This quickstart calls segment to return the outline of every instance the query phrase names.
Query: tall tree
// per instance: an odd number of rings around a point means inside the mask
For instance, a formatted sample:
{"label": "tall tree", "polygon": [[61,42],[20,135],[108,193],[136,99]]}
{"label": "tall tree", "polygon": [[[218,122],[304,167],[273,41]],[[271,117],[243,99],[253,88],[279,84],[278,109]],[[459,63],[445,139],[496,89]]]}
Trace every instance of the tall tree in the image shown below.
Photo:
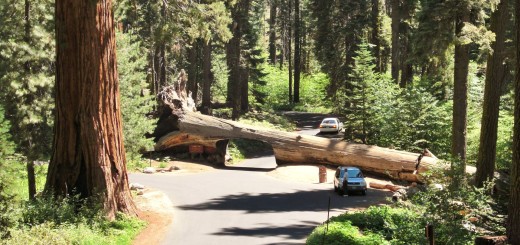
{"label": "tall tree", "polygon": [[495,40],[492,44],[492,53],[489,54],[487,61],[482,120],[481,121],[480,142],[476,164],[477,168],[475,179],[476,186],[481,187],[484,182],[492,179],[495,167],[497,136],[498,123],[500,103],[500,97],[507,69],[504,62],[506,49],[505,45],[506,39],[506,24],[509,18],[509,7],[508,0],[501,0],[501,1],[494,13],[491,16],[491,29],[495,34]]}
{"label": "tall tree", "polygon": [[[28,157],[27,166],[26,165],[28,177],[28,187],[29,199],[34,199],[36,192],[35,173],[33,159],[30,157]],[[31,35],[32,29],[31,25],[30,16],[31,4],[29,0],[25,0],[25,12],[24,16],[25,22],[25,31],[24,40],[28,45],[31,41]],[[27,60],[24,65],[24,70],[27,74],[31,74],[31,63]],[[29,147],[32,148],[32,142],[29,142]]]}
{"label": "tall tree", "polygon": [[[54,58],[54,46],[52,32],[53,21],[48,10],[53,4],[49,1],[44,0],[34,1],[3,1],[0,5],[0,9],[3,14],[0,18],[1,23],[0,34],[3,38],[0,42],[0,75],[0,100],[6,111],[6,116],[11,122],[11,132],[20,152],[26,157],[26,165],[29,176],[29,197],[33,197],[35,193],[33,161],[48,158],[48,153],[50,149],[52,134],[52,118],[53,99],[52,94]],[[12,16],[23,16],[23,18],[12,18]]]}
{"label": "tall tree", "polygon": [[301,27],[300,4],[300,0],[294,0],[294,27],[295,25],[294,34],[294,97],[293,101],[297,104],[300,100],[300,92],[299,94],[300,86],[301,64]]}
{"label": "tall tree", "polygon": [[293,62],[292,56],[293,57],[292,49],[293,43],[292,45],[293,37],[293,24],[291,20],[292,20],[292,6],[293,0],[288,0],[288,6],[287,17],[288,21],[287,40],[288,40],[287,45],[287,52],[286,52],[288,64],[288,75],[289,89],[288,93],[289,97],[288,99],[290,103],[292,103],[294,98],[293,95]]}
{"label": "tall tree", "polygon": [[136,208],[131,197],[126,170],[126,161],[123,141],[116,57],[115,35],[111,0],[90,1],[56,0],[55,7],[57,56],[55,133],[52,156],[49,167],[45,191],[60,196],[79,194],[83,198],[96,196],[101,199],[107,216],[113,219],[118,211],[135,216]]}
{"label": "tall tree", "polygon": [[[461,159],[463,166],[460,168],[463,174],[465,170],[465,166],[467,142],[467,108],[468,104],[467,99],[469,63],[469,44],[461,43],[460,41],[455,44],[455,51],[454,55],[455,59],[454,63],[454,82],[453,105],[452,143],[452,147],[451,152],[452,156]],[[470,21],[470,9],[466,6],[462,5],[457,13],[455,24],[455,34],[461,37],[464,25]]]}
{"label": "tall tree", "polygon": [[374,46],[373,51],[375,59],[375,66],[376,64],[375,71],[378,72],[382,72],[384,68],[383,67],[381,48],[381,31],[382,27],[381,18],[381,0],[372,0],[372,4],[371,17],[372,21],[371,28],[372,26],[371,38],[371,42]]}
{"label": "tall tree", "polygon": [[248,79],[243,79],[244,71],[244,66],[241,41],[244,34],[244,26],[248,21],[248,16],[251,0],[240,0],[233,6],[231,8],[232,23],[230,24],[231,32],[233,33],[233,37],[229,41],[226,46],[226,54],[227,64],[229,68],[227,102],[232,106],[232,119],[237,120],[240,116],[242,96],[244,81],[248,82]]}
{"label": "tall tree", "polygon": [[515,0],[515,14],[516,44],[515,85],[514,127],[513,140],[513,151],[511,171],[510,182],[511,180],[510,193],[510,199],[507,226],[507,230],[508,242],[511,244],[520,244],[520,165],[520,17],[520,0]]}
{"label": "tall tree", "polygon": [[269,31],[269,61],[271,65],[275,65],[277,60],[276,47],[276,33],[277,13],[278,7],[277,0],[270,0],[270,4]]}
{"label": "tall tree", "polygon": [[392,39],[391,43],[392,43],[391,66],[391,73],[392,77],[396,83],[399,83],[399,72],[400,62],[399,58],[400,50],[400,44],[399,40],[401,16],[400,12],[400,0],[391,0],[391,20]]}
{"label": "tall tree", "polygon": [[362,36],[367,34],[371,21],[371,9],[370,2],[364,1],[346,1],[320,0],[312,0],[310,5],[314,22],[315,34],[313,35],[315,39],[315,52],[317,59],[322,65],[322,69],[329,75],[330,81],[327,91],[329,97],[335,98],[338,90],[344,86],[349,86],[349,80],[354,62],[355,51],[358,49],[357,45],[361,42]]}
{"label": "tall tree", "polygon": [[201,112],[205,114],[210,115],[211,111],[211,85],[213,81],[213,74],[211,70],[212,49],[212,45],[211,41],[203,43],[203,69],[202,100],[202,108]]}

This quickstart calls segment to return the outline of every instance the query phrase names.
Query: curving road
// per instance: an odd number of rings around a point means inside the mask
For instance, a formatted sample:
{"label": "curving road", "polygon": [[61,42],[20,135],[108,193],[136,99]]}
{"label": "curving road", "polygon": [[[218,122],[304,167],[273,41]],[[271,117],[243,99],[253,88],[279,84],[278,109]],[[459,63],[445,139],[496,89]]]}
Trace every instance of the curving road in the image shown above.
{"label": "curving road", "polygon": [[[271,155],[244,160],[241,164],[207,172],[187,174],[160,174],[156,175],[130,174],[130,181],[140,183],[153,188],[161,190],[167,194],[175,207],[173,222],[163,244],[185,245],[212,244],[240,245],[269,244],[303,244],[308,234],[318,225],[326,221],[329,197],[331,201],[331,216],[339,215],[349,209],[365,207],[383,202],[390,196],[389,192],[369,189],[366,196],[340,196],[334,193],[332,183],[318,184],[309,184],[290,182],[274,178],[266,174],[276,167],[275,158]],[[292,112],[287,112],[286,115],[296,121],[302,133],[339,139],[343,135],[321,135],[316,128],[320,121],[327,115]]]}
{"label": "curving road", "polygon": [[303,244],[307,235],[318,225],[327,220],[327,208],[329,196],[331,199],[331,216],[340,214],[351,208],[364,207],[382,202],[390,194],[376,190],[369,190],[367,196],[347,196],[341,197],[333,192],[331,183],[323,184],[306,184],[283,181],[265,174],[275,167],[273,156],[250,159],[237,166],[207,172],[190,174],[170,174],[158,175],[130,174],[130,180],[164,191],[168,195],[175,207],[173,223],[163,244]]}

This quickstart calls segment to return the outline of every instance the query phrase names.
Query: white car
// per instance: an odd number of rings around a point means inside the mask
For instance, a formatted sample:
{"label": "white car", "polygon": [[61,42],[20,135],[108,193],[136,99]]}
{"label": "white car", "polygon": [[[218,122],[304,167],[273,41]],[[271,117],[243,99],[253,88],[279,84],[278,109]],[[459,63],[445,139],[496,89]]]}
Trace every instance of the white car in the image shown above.
{"label": "white car", "polygon": [[332,132],[339,133],[343,128],[343,123],[337,118],[326,118],[320,123],[319,128],[320,132],[324,132],[322,133],[328,132]]}

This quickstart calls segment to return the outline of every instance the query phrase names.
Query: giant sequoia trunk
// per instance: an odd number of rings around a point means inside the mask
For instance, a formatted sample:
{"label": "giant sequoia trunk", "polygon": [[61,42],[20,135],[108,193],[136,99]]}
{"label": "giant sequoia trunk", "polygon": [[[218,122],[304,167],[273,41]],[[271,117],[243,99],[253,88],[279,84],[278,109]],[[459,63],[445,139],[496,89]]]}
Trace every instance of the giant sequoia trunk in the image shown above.
{"label": "giant sequoia trunk", "polygon": [[422,173],[437,160],[427,156],[422,157],[417,166],[418,154],[359,144],[350,143],[313,136],[300,135],[296,133],[286,132],[250,126],[235,122],[200,114],[188,105],[192,104],[186,100],[185,94],[180,93],[172,86],[161,94],[166,106],[155,133],[156,139],[156,150],[164,150],[182,145],[199,144],[217,148],[222,157],[225,153],[226,147],[221,144],[227,140],[241,138],[263,141],[272,145],[277,163],[312,164],[329,164],[358,166],[367,171],[383,174],[387,174],[394,178],[412,181],[420,181],[420,176],[413,172]]}
{"label": "giant sequoia trunk", "polygon": [[509,7],[507,0],[502,0],[498,6],[497,10],[491,15],[491,29],[496,35],[495,41],[492,45],[493,53],[489,55],[487,62],[483,109],[483,113],[481,123],[480,142],[478,156],[476,164],[477,170],[475,180],[477,186],[481,188],[484,182],[493,178],[495,168],[497,132],[499,115],[500,94],[502,89],[506,68],[504,62],[505,52],[506,24],[509,18]]}
{"label": "giant sequoia trunk", "polygon": [[116,60],[115,38],[111,0],[89,1],[57,0],[55,4],[57,49],[56,84],[56,108],[54,146],[46,183],[46,192],[59,196],[79,194],[83,198],[98,196],[102,199],[104,208],[108,217],[113,219],[118,211],[134,215],[136,211],[128,185],[125,154],[123,143],[121,117]]}

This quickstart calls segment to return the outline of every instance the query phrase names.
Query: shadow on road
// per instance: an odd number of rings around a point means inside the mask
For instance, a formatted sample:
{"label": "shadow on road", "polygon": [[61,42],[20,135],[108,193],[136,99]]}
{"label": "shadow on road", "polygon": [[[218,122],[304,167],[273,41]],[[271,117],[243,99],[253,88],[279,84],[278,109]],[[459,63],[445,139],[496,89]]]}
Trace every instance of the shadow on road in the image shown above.
{"label": "shadow on road", "polygon": [[221,166],[223,167],[219,167],[216,169],[225,170],[238,171],[257,172],[269,172],[274,170],[277,168],[267,168],[253,167],[249,167],[231,166]]}
{"label": "shadow on road", "polygon": [[369,189],[367,196],[339,196],[332,190],[300,190],[290,193],[263,193],[257,194],[243,193],[236,195],[231,195],[215,198],[203,203],[191,205],[180,206],[179,208],[183,210],[238,210],[250,213],[290,212],[303,211],[327,211],[328,198],[331,197],[331,210],[345,210],[351,208],[361,208],[379,204],[385,201],[385,197],[390,197],[391,193],[384,191]]}
{"label": "shadow on road", "polygon": [[260,224],[262,225],[266,225],[266,227],[252,228],[249,229],[237,227],[233,227],[222,229],[222,231],[212,234],[216,235],[235,236],[263,237],[270,237],[274,236],[281,237],[288,239],[302,239],[306,238],[313,229],[322,223],[307,221],[302,224],[297,225],[285,226],[279,227],[281,226],[272,227],[274,226],[267,226],[267,224]]}

